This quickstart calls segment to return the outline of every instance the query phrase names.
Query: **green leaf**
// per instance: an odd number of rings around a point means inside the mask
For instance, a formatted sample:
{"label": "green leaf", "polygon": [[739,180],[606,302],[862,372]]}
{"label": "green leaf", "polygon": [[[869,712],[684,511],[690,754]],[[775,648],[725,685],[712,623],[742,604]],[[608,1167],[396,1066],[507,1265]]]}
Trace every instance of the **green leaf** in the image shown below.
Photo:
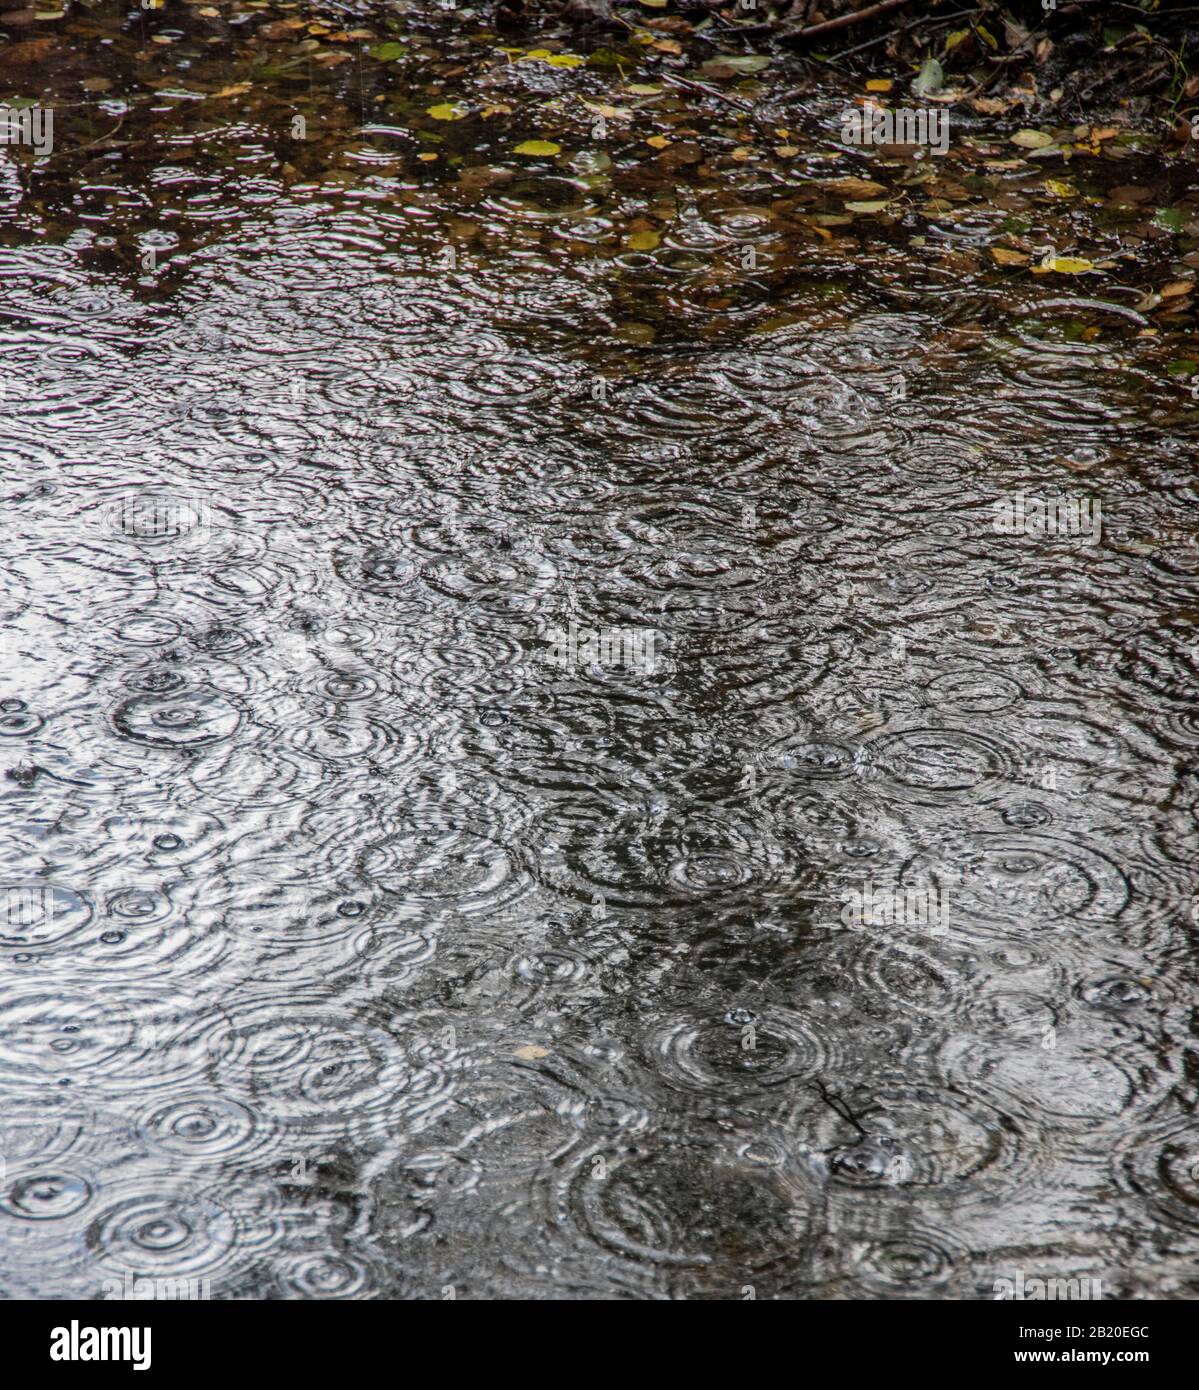
{"label": "green leaf", "polygon": [[443,103],[427,108],[427,114],[436,120],[445,121],[455,121],[461,119],[467,114],[467,110],[459,104],[453,103]]}
{"label": "green leaf", "polygon": [[729,68],[736,72],[745,73],[756,73],[771,65],[771,57],[764,55],[719,55],[703,64],[703,68],[714,67]]}
{"label": "green leaf", "polygon": [[1172,232],[1177,232],[1181,231],[1187,216],[1182,209],[1174,208],[1158,208],[1153,219],[1156,225]]}
{"label": "green leaf", "polygon": [[405,45],[397,42],[386,42],[374,46],[369,51],[372,57],[382,61],[390,61],[397,60],[405,56],[407,51]]}
{"label": "green leaf", "polygon": [[522,142],[514,147],[514,152],[523,155],[548,157],[558,155],[561,151],[560,145],[551,141],[534,139]]}
{"label": "green leaf", "polygon": [[912,84],[912,89],[915,94],[923,96],[938,92],[942,89],[944,81],[944,74],[940,62],[935,58],[930,56],[923,64],[918,75]]}

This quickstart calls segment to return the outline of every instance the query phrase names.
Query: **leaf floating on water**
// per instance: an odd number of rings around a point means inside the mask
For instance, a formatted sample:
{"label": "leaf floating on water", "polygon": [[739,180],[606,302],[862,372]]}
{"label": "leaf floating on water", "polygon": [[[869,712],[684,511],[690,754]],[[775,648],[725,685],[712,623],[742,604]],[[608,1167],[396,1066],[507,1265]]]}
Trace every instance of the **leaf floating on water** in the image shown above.
{"label": "leaf floating on water", "polygon": [[1027,265],[1031,259],[1029,255],[1012,249],[997,246],[991,248],[991,255],[998,265]]}
{"label": "leaf floating on water", "polygon": [[1054,143],[1053,137],[1048,133],[1031,129],[1023,129],[1018,131],[1010,138],[1010,142],[1022,148],[1031,149],[1037,149],[1044,148]]}
{"label": "leaf floating on water", "polygon": [[522,155],[546,157],[557,155],[561,152],[561,147],[557,143],[545,140],[534,139],[522,142],[514,147],[514,152]]}
{"label": "leaf floating on water", "polygon": [[1174,298],[1188,294],[1194,287],[1194,282],[1179,280],[1167,284],[1160,291],[1162,298]]}
{"label": "leaf floating on water", "polygon": [[386,42],[375,46],[369,50],[371,56],[381,61],[393,61],[404,57],[407,51],[405,45],[397,42]]}
{"label": "leaf floating on water", "polygon": [[466,108],[456,103],[442,103],[427,108],[427,114],[434,119],[442,121],[455,121],[464,118],[468,113]]}
{"label": "leaf floating on water", "polygon": [[627,244],[631,250],[645,252],[657,249],[661,241],[660,233],[653,231],[640,231],[632,234],[627,238]]}
{"label": "leaf floating on water", "polygon": [[550,1054],[548,1049],[534,1044],[528,1044],[515,1049],[513,1056],[522,1060],[534,1061],[548,1057]]}
{"label": "leaf floating on water", "polygon": [[923,96],[939,92],[943,88],[944,74],[940,62],[935,58],[929,57],[925,61],[912,85],[912,91],[917,95]]}
{"label": "leaf floating on water", "polygon": [[771,65],[772,59],[766,55],[754,55],[720,55],[701,64],[704,70],[722,69],[727,68],[736,73],[756,73]]}
{"label": "leaf floating on water", "polygon": [[852,201],[844,203],[844,207],[849,211],[859,213],[874,213],[882,210],[889,206],[889,200],[873,200],[869,201]]}
{"label": "leaf floating on water", "polygon": [[866,179],[853,176],[847,176],[832,181],[829,185],[830,190],[844,197],[867,199],[886,192],[885,185]]}
{"label": "leaf floating on water", "polygon": [[1046,191],[1054,196],[1063,198],[1078,197],[1078,191],[1074,186],[1061,180],[1047,179],[1044,184]]}
{"label": "leaf floating on water", "polygon": [[650,146],[656,149],[664,149],[671,143],[668,137],[661,135],[655,135],[646,139],[645,143]]}
{"label": "leaf floating on water", "polygon": [[1073,275],[1085,273],[1094,269],[1094,262],[1083,258],[1065,257],[1050,257],[1045,258],[1038,266],[1033,267],[1034,273],[1054,272]]}
{"label": "leaf floating on water", "polygon": [[891,91],[893,87],[893,81],[890,79],[869,79],[866,84],[866,90],[869,92],[876,92],[883,93]]}

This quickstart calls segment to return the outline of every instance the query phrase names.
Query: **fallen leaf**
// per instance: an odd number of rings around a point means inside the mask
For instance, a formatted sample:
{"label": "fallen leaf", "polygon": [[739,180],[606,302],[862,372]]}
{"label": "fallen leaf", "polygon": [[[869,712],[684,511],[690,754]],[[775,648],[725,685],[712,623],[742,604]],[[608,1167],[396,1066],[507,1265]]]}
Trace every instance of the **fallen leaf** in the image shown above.
{"label": "fallen leaf", "polygon": [[883,93],[891,91],[893,87],[893,81],[890,79],[869,79],[866,84],[866,90],[870,92],[878,92]]}
{"label": "fallen leaf", "polygon": [[668,137],[661,135],[655,135],[646,139],[645,143],[650,146],[656,149],[665,149],[671,142]]}
{"label": "fallen leaf", "polygon": [[1189,293],[1194,287],[1194,282],[1181,280],[1168,283],[1159,291],[1163,298],[1175,298]]}
{"label": "fallen leaf", "polygon": [[1011,143],[1025,149],[1041,149],[1054,143],[1052,136],[1045,132],[1029,129],[1022,129],[1014,134],[1011,138]]}
{"label": "fallen leaf", "polygon": [[771,65],[772,59],[767,55],[726,55],[722,54],[701,64],[704,70],[723,68],[731,69],[735,73],[756,73]]}
{"label": "fallen leaf", "polygon": [[944,81],[944,75],[942,67],[938,60],[930,56],[923,64],[918,75],[912,84],[912,90],[915,94],[923,96],[938,92],[942,89]]}
{"label": "fallen leaf", "polygon": [[660,234],[655,231],[638,231],[629,236],[626,243],[631,250],[646,252],[657,249],[660,243]]}
{"label": "fallen leaf", "polygon": [[[513,1056],[522,1060],[539,1060],[549,1056],[549,1050],[536,1044],[528,1044],[515,1049]],[[647,0],[642,0],[643,4]],[[662,0],[663,5],[666,0]]]}
{"label": "fallen leaf", "polygon": [[889,200],[873,200],[869,201],[853,201],[845,202],[844,206],[848,211],[858,213],[872,213],[880,211],[889,206]]}
{"label": "fallen leaf", "polygon": [[995,246],[990,248],[993,259],[1000,265],[1027,265],[1031,258],[1027,254],[1004,247]]}
{"label": "fallen leaf", "polygon": [[561,151],[561,146],[551,141],[534,139],[522,142],[514,147],[514,152],[523,155],[548,157],[558,155]]}
{"label": "fallen leaf", "polygon": [[843,197],[858,198],[869,198],[877,195],[886,192],[885,186],[871,180],[852,176],[848,176],[830,181],[829,189]]}
{"label": "fallen leaf", "polygon": [[1064,257],[1046,257],[1034,270],[1041,273],[1052,271],[1059,273],[1072,275],[1085,273],[1093,269],[1093,262],[1084,258]]}
{"label": "fallen leaf", "polygon": [[468,114],[466,109],[457,103],[442,103],[427,108],[427,114],[434,119],[441,121],[458,121]]}

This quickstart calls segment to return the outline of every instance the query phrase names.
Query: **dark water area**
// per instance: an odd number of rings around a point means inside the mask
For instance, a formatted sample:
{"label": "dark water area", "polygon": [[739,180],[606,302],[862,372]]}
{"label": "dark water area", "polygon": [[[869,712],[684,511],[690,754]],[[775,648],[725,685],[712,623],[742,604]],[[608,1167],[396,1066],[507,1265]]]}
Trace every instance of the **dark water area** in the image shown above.
{"label": "dark water area", "polygon": [[[1044,111],[963,113],[945,158],[839,144],[841,112],[863,84],[807,63],[685,68],[647,42],[495,37],[477,15],[300,23],[295,9],[176,5],[143,13],[99,4],[57,24],[4,29],[0,91],[55,110],[54,152],[0,148],[0,844],[0,1296],[106,1298],[131,1279],[195,1281],[213,1298],[992,1298],[999,1279],[1099,1279],[1105,1296],[1192,1297],[1199,1293],[1199,1130],[1194,1043],[1199,575],[1192,281],[1199,243],[1195,163],[1134,128],[1060,128]],[[1023,127],[1048,132],[1050,152],[1011,140]]]}

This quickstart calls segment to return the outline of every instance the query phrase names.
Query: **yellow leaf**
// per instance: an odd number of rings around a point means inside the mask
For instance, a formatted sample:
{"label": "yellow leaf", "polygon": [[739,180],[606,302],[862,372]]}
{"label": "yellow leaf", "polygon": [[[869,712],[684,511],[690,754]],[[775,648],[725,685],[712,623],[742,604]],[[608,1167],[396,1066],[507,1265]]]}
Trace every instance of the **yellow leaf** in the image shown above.
{"label": "yellow leaf", "polygon": [[664,149],[671,143],[669,139],[661,134],[646,138],[645,144],[657,149]]}
{"label": "yellow leaf", "polygon": [[774,153],[780,157],[785,158],[793,157],[799,153],[799,148],[791,145],[779,145],[774,148]]}
{"label": "yellow leaf", "polygon": [[893,86],[893,81],[890,79],[871,79],[866,82],[866,90],[870,92],[878,92],[883,93],[891,91]]}
{"label": "yellow leaf", "polygon": [[1061,180],[1047,179],[1044,184],[1046,191],[1055,196],[1065,198],[1078,196],[1077,189],[1070,184]]}
{"label": "yellow leaf", "polygon": [[430,152],[426,152],[418,155],[417,157],[420,162],[435,162],[439,157],[437,153]]}
{"label": "yellow leaf", "polygon": [[1022,129],[1014,134],[1011,138],[1012,143],[1022,148],[1037,149],[1053,144],[1053,137],[1047,133],[1030,129]]}
{"label": "yellow leaf", "polygon": [[1188,293],[1194,288],[1194,282],[1182,280],[1168,283],[1160,292],[1163,298],[1179,297]]}
{"label": "yellow leaf", "polygon": [[445,121],[455,121],[463,118],[467,113],[466,109],[455,103],[442,103],[427,108],[427,114],[436,120]]}
{"label": "yellow leaf", "polygon": [[641,231],[631,234],[627,239],[627,244],[631,250],[646,252],[657,249],[660,243],[660,233],[653,231]]}
{"label": "yellow leaf", "polygon": [[655,85],[640,83],[634,83],[629,85],[628,89],[630,93],[637,95],[657,95],[661,93],[661,87]]}
{"label": "yellow leaf", "polygon": [[539,1060],[549,1056],[549,1050],[538,1045],[529,1044],[517,1048],[512,1055],[522,1060]]}
{"label": "yellow leaf", "polygon": [[1089,260],[1083,258],[1063,257],[1046,257],[1041,263],[1040,268],[1045,271],[1052,271],[1065,274],[1081,274],[1093,269],[1093,263]]}
{"label": "yellow leaf", "polygon": [[550,65],[561,68],[574,68],[582,65],[585,61],[581,56],[570,54],[553,54],[546,60]]}
{"label": "yellow leaf", "polygon": [[547,157],[556,155],[561,152],[561,148],[556,142],[535,139],[522,142],[514,147],[514,153],[532,156],[543,156]]}
{"label": "yellow leaf", "polygon": [[1007,248],[996,246],[991,248],[991,255],[998,265],[1023,265],[1028,264],[1030,258],[1027,254]]}
{"label": "yellow leaf", "polygon": [[240,95],[251,89],[252,84],[248,83],[241,83],[225,87],[212,94],[214,98],[226,98]]}

